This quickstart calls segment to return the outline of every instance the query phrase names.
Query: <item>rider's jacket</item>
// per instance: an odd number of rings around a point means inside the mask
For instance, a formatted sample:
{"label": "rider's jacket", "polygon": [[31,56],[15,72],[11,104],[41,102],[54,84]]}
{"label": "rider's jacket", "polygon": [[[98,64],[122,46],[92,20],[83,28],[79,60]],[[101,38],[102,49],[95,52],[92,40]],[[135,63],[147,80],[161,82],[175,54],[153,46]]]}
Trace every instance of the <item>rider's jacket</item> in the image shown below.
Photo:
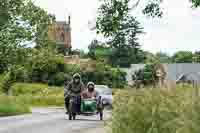
{"label": "rider's jacket", "polygon": [[77,84],[72,81],[71,82],[67,84],[64,88],[64,96],[65,98],[69,96],[77,96],[81,95],[81,94],[84,90],[84,85],[81,81]]}

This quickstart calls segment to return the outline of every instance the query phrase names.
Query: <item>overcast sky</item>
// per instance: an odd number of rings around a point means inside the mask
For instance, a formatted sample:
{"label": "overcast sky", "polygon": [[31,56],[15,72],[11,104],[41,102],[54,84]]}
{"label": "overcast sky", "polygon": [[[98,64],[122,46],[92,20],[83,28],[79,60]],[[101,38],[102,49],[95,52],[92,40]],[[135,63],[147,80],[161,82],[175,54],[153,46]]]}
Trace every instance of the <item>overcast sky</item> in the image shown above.
{"label": "overcast sky", "polygon": [[[161,19],[149,19],[140,14],[136,13],[146,33],[140,37],[140,41],[143,49],[148,50],[154,53],[159,51],[164,52],[171,54],[179,50],[189,50],[193,51],[200,50],[200,9],[191,9],[190,6],[189,0],[164,0],[163,6],[164,10],[164,17]],[[72,20],[71,19],[72,27],[72,42],[73,48],[83,49],[87,49],[87,48],[90,43],[96,36],[95,32],[90,31],[89,28],[88,22],[94,20],[98,6],[97,0],[35,0],[36,4],[48,11],[48,12],[56,15],[57,20],[66,20],[68,15],[71,14]]]}

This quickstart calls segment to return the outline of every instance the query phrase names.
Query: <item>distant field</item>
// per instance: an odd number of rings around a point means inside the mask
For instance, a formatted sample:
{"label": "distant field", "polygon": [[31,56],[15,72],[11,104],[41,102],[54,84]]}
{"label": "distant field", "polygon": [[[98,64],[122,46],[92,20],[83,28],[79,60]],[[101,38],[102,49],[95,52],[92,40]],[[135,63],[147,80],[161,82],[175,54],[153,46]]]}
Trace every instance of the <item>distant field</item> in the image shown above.
{"label": "distant field", "polygon": [[45,84],[29,83],[17,83],[12,86],[12,92],[13,96],[7,96],[0,94],[0,116],[6,116],[17,115],[27,113],[31,112],[29,108],[32,106],[42,107],[47,106],[63,106],[64,104],[63,87],[51,87]]}
{"label": "distant field", "polygon": [[14,96],[19,97],[25,98],[29,103],[32,106],[63,106],[64,104],[64,91],[63,87],[51,87],[45,84],[29,83],[17,83],[12,86],[13,94]]}

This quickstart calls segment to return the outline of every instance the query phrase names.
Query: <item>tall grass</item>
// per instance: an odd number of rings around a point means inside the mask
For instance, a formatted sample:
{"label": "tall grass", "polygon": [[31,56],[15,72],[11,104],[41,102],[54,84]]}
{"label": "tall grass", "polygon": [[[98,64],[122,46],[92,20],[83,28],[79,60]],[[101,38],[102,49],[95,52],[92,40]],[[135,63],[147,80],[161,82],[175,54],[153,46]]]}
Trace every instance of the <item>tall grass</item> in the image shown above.
{"label": "tall grass", "polygon": [[[114,108],[112,114],[112,133],[199,133],[200,129],[200,103],[196,102],[192,98],[192,89],[188,87],[182,88],[184,87],[179,87],[172,91],[165,91],[157,89],[149,90],[136,90],[128,91],[124,90],[116,92],[114,99]],[[197,101],[200,100],[198,97]]]}

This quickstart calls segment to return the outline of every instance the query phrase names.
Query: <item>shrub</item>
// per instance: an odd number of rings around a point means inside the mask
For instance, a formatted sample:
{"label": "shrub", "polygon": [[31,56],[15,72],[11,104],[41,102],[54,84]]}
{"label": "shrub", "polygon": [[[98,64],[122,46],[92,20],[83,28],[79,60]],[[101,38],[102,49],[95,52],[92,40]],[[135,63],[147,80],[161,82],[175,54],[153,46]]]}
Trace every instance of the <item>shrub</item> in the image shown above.
{"label": "shrub", "polygon": [[1,89],[3,93],[9,95],[11,91],[11,87],[12,85],[15,81],[13,77],[14,77],[13,73],[12,72],[9,72],[5,73],[1,83]]}
{"label": "shrub", "polygon": [[52,77],[49,81],[48,83],[49,85],[53,85],[60,86],[64,84],[65,78],[65,73],[64,72],[60,72],[58,73],[57,73],[54,75]]}
{"label": "shrub", "polygon": [[141,83],[147,86],[150,85],[155,85],[155,84],[158,80],[157,76],[156,75],[156,68],[157,64],[156,63],[152,63],[150,64],[146,64],[144,68],[139,70],[134,73],[134,75],[132,75],[132,80],[141,81]]}
{"label": "shrub", "polygon": [[199,125],[200,123],[200,119],[199,115],[200,111],[200,103],[197,102],[195,105],[190,96],[191,92],[190,89],[182,88],[177,89],[169,92],[156,89],[152,90],[136,90],[120,91],[116,92],[114,104],[114,109],[112,112],[112,133],[175,133],[179,132],[184,133],[198,133],[200,129]]}
{"label": "shrub", "polygon": [[1,94],[3,90],[2,89],[2,84],[4,75],[2,74],[0,74],[0,92]]}
{"label": "shrub", "polygon": [[102,84],[107,85],[111,87],[119,88],[123,88],[126,84],[126,78],[125,80],[126,73],[125,73],[121,71],[117,68],[113,68],[108,65],[106,65],[102,63],[98,63],[97,62],[96,67],[93,71],[84,71],[81,73],[83,82],[84,82],[86,85],[88,81],[92,81],[96,83],[94,84]]}
{"label": "shrub", "polygon": [[70,75],[72,75],[78,72],[79,74],[81,71],[81,69],[79,65],[77,65],[65,64],[64,67],[64,72]]}
{"label": "shrub", "polygon": [[18,66],[15,70],[14,74],[15,76],[16,81],[19,82],[26,82],[30,80],[29,77],[30,79],[29,75],[30,77],[29,73],[30,74],[27,69],[23,66]]}

